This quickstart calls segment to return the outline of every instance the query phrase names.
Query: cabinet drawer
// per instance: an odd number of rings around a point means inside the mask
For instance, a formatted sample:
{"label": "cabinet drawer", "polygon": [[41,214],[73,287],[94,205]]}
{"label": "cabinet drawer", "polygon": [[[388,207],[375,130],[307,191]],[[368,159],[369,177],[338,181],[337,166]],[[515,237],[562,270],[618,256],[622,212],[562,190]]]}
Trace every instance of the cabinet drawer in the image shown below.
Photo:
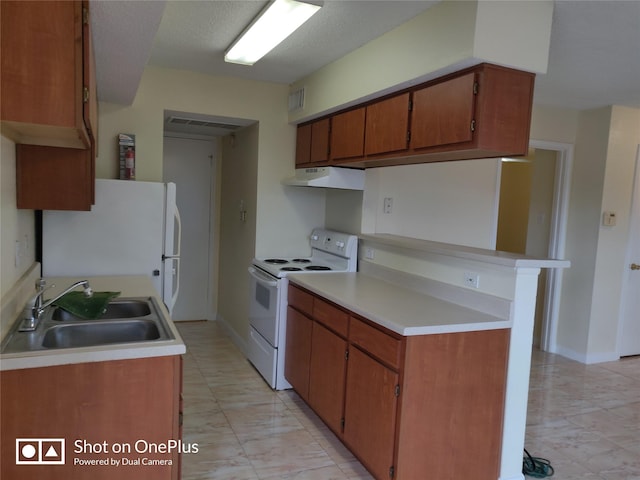
{"label": "cabinet drawer", "polygon": [[320,323],[344,337],[347,337],[349,322],[349,314],[317,298],[315,298],[313,304],[313,318]]}
{"label": "cabinet drawer", "polygon": [[397,369],[400,365],[401,341],[357,319],[352,317],[349,339],[352,343],[358,346],[380,360]]}
{"label": "cabinet drawer", "polygon": [[287,303],[302,312],[308,315],[312,315],[313,307],[313,296],[310,294],[293,285],[289,284],[288,291],[288,299]]}

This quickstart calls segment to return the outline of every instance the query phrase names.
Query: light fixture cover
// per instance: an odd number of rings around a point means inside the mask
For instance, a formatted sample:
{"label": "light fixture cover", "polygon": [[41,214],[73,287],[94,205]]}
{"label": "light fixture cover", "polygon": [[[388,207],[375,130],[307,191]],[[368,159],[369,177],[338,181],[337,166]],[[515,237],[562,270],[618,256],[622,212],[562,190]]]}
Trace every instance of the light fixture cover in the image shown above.
{"label": "light fixture cover", "polygon": [[252,65],[281,42],[298,28],[320,9],[321,6],[294,0],[274,0],[254,21],[226,52],[224,58],[226,62],[247,65]]}

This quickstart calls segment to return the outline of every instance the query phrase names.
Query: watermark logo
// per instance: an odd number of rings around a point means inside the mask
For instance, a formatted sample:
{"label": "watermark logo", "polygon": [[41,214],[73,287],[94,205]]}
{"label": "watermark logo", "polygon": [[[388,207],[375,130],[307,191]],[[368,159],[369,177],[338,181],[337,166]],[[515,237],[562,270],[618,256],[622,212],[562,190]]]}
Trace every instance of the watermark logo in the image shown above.
{"label": "watermark logo", "polygon": [[16,465],[61,465],[65,464],[65,438],[16,438]]}

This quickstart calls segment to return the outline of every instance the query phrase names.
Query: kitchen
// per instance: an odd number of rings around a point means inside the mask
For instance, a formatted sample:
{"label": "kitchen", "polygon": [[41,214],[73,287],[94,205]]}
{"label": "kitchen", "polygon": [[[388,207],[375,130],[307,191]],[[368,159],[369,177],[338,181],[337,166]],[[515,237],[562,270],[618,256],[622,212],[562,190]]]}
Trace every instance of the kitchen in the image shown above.
{"label": "kitchen", "polygon": [[[137,171],[139,180],[161,181],[162,177],[162,147],[163,109],[170,109],[188,112],[206,112],[228,117],[237,117],[256,120],[257,124],[237,134],[233,143],[228,138],[223,144],[220,225],[220,273],[228,281],[220,285],[217,317],[229,325],[229,331],[241,341],[246,327],[246,273],[236,265],[244,265],[254,256],[308,253],[307,237],[311,229],[320,225],[359,232],[361,215],[358,194],[351,195],[340,192],[307,192],[290,188],[279,190],[272,187],[291,174],[294,151],[295,128],[282,120],[290,89],[283,85],[209,76],[196,73],[148,66],[143,73],[138,95],[132,107],[106,103],[100,104],[100,138],[107,139],[122,131],[135,131],[138,136],[141,154],[138,158]],[[576,145],[576,167],[583,166],[582,159],[588,159],[591,142],[597,141],[584,131],[585,122],[593,121],[608,133],[610,123],[627,123],[624,118],[634,119],[635,112],[615,106],[610,112],[584,112],[536,105],[533,116],[531,138]],[[2,285],[3,297],[30,264],[23,260],[20,269],[12,272],[14,240],[29,234],[26,257],[34,249],[28,212],[4,210],[5,196],[11,196],[11,146],[3,140],[3,254]],[[596,318],[592,327],[575,322],[558,340],[579,358],[588,360],[592,354],[608,353],[615,350],[608,335],[606,345],[574,343],[605,320]],[[96,177],[114,177],[115,143],[103,140],[100,145]],[[615,238],[606,237],[612,252],[624,250],[623,228],[618,228]],[[247,224],[237,222],[240,199],[249,207]],[[600,249],[600,245],[597,251],[600,261],[612,260],[620,265],[619,257]],[[628,150],[636,142],[632,127],[627,130],[629,140],[621,140],[621,148]],[[615,180],[607,178],[603,188],[608,192],[618,189]],[[579,288],[585,277],[575,274],[573,288]],[[606,277],[596,277],[588,276],[592,283],[605,281]],[[622,176],[629,172],[632,165],[620,166]],[[604,292],[603,303],[616,294]],[[623,204],[626,199],[615,199],[615,205]],[[618,226],[623,227],[625,218],[621,215]],[[572,335],[576,328],[584,335]],[[594,210],[599,218],[600,203]]]}

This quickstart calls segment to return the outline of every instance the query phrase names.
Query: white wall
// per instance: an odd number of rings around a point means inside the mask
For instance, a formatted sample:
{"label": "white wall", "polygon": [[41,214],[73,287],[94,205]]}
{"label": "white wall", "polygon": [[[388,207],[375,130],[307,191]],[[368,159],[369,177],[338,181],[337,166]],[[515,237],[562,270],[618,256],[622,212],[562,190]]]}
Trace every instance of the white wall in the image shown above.
{"label": "white wall", "polygon": [[381,94],[394,91],[485,61],[539,73],[546,73],[553,9],[553,0],[507,2],[482,0],[478,1],[443,0],[423,13],[293,84],[291,91],[305,86],[305,107],[289,114],[289,120],[296,123]]}
{"label": "white wall", "polygon": [[[636,109],[614,106],[611,111],[602,198],[598,218],[598,238],[594,276],[593,296],[591,304],[591,317],[587,350],[588,360],[598,361],[617,357],[617,334],[620,323],[620,312],[622,284],[626,268],[625,261],[630,224],[631,204],[637,149],[640,142],[640,109]],[[601,220],[603,211],[615,211],[617,219],[616,226],[603,226]]]}
{"label": "white wall", "polygon": [[[390,233],[409,237],[491,249],[495,248],[498,190],[499,161],[494,158],[464,161],[435,163],[370,169],[366,170],[366,179],[363,210],[362,229],[363,233]],[[386,196],[393,199],[392,213],[383,213],[383,203]]]}
{"label": "white wall", "polygon": [[324,221],[324,198],[308,198],[297,189],[285,189],[280,183],[281,179],[292,175],[294,167],[295,139],[295,127],[287,123],[288,89],[286,85],[207,75],[194,72],[153,67],[146,67],[135,100],[131,106],[100,103],[99,144],[97,178],[117,178],[117,134],[123,132],[136,134],[136,176],[138,180],[162,181],[163,131],[163,111],[167,110],[256,120],[260,125],[258,140],[257,182],[258,200],[255,215],[257,225],[255,254],[277,254],[284,250],[304,252],[308,245],[307,237],[310,230]]}
{"label": "white wall", "polygon": [[[222,138],[221,187],[221,202],[224,207],[220,212],[220,217],[219,298],[218,318],[232,330],[230,332],[237,344],[244,348],[248,331],[248,305],[249,289],[247,269],[254,254],[256,237],[257,170],[259,141],[259,126],[256,124],[235,133],[234,137],[229,136]],[[242,220],[240,213],[241,202],[247,211],[246,220]]]}
{"label": "white wall", "polygon": [[[0,314],[0,338],[4,337],[19,311],[35,288],[33,280],[40,274],[39,264],[35,264],[35,227],[33,210],[16,209],[16,166],[15,143],[4,136],[0,136],[1,141],[0,160]],[[20,254],[16,260],[16,242],[18,241]]]}

